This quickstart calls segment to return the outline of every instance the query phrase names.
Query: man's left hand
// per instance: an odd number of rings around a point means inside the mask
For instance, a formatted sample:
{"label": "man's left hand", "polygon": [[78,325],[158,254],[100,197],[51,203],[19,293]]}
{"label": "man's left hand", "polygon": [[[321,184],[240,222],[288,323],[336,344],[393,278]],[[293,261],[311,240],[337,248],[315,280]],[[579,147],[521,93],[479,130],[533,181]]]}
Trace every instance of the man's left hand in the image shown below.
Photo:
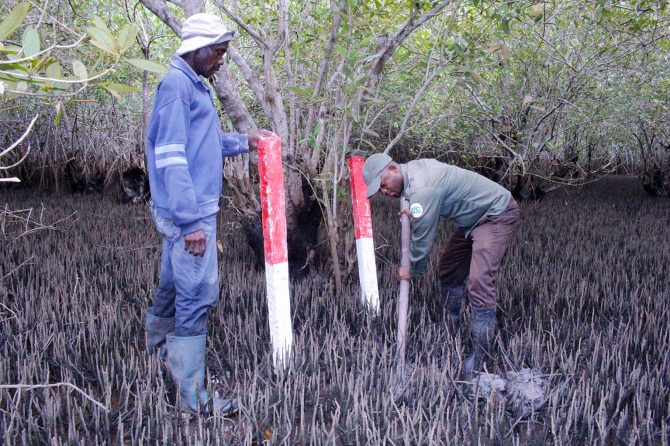
{"label": "man's left hand", "polygon": [[400,266],[398,270],[398,279],[399,281],[404,280],[412,281],[412,276],[409,267],[405,266]]}
{"label": "man's left hand", "polygon": [[410,223],[412,222],[413,216],[412,212],[408,209],[401,209],[398,213],[399,216],[405,215],[406,216],[409,218]]}
{"label": "man's left hand", "polygon": [[268,130],[262,129],[256,130],[251,131],[247,134],[248,140],[249,150],[256,151],[258,147],[258,143],[259,139],[272,136],[276,136],[276,134]]}

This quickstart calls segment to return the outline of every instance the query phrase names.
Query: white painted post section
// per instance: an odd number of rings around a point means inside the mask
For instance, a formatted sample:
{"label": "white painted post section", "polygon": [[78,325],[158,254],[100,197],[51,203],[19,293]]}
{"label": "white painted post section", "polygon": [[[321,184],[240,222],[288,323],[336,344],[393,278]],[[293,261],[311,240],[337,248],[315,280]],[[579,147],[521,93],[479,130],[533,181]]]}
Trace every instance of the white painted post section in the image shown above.
{"label": "white painted post section", "polygon": [[292,326],[290,306],[285,203],[285,194],[282,165],[281,139],[275,136],[260,139],[258,145],[258,162],[262,208],[266,280],[270,331],[273,348],[273,362],[276,370],[283,370],[288,366],[292,345]]}
{"label": "white painted post section", "polygon": [[351,154],[348,159],[348,163],[350,171],[350,185],[352,200],[352,208],[354,221],[357,257],[362,303],[370,310],[375,313],[379,313],[379,295],[373,236],[370,204],[367,195],[367,188],[362,171],[365,159],[363,155]]}

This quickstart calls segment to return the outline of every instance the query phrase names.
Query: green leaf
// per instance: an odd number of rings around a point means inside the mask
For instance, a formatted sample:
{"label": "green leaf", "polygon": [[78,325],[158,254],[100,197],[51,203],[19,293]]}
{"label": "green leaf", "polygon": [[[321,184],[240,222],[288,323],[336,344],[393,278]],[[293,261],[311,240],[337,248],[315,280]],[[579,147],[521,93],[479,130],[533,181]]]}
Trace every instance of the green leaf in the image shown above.
{"label": "green leaf", "polygon": [[11,60],[16,59],[18,58],[18,54],[21,50],[21,48],[15,45],[9,44],[8,44],[4,46],[4,49],[0,50],[2,53],[6,54],[8,59]]}
{"label": "green leaf", "polygon": [[62,77],[62,68],[60,64],[56,61],[55,61],[51,63],[46,67],[46,73],[47,77],[54,79],[61,79]]}
{"label": "green leaf", "polygon": [[500,58],[502,62],[507,62],[510,58],[512,54],[510,48],[505,44],[501,44],[500,47]]}
{"label": "green leaf", "polygon": [[44,85],[44,81],[42,80],[29,78],[22,81],[20,82],[24,82],[28,84],[36,85],[40,85],[40,86]]}
{"label": "green leaf", "polygon": [[472,79],[480,85],[485,83],[484,79],[479,75],[475,72],[471,70],[469,70],[468,73]]}
{"label": "green leaf", "polygon": [[[55,61],[46,66],[46,77],[53,79],[63,79],[63,72],[62,67],[59,62]],[[67,84],[50,81],[46,81],[44,85],[48,88],[61,89],[67,89]]]}
{"label": "green leaf", "polygon": [[529,104],[531,104],[535,100],[532,95],[529,94],[525,96],[523,100],[522,105],[524,107]]}
{"label": "green leaf", "polygon": [[93,16],[92,20],[94,25],[99,28],[105,31],[111,35],[111,33],[105,22],[99,17],[97,16]]}
{"label": "green leaf", "polygon": [[125,59],[125,61],[136,67],[140,69],[158,74],[167,74],[169,71],[169,69],[163,65],[157,63],[149,60],[143,59]]}
{"label": "green leaf", "polygon": [[376,147],[373,143],[368,140],[364,138],[361,138],[361,141],[364,142],[371,147],[371,149],[375,150],[376,148]]}
{"label": "green leaf", "polygon": [[2,61],[2,65],[1,63],[0,66],[3,69],[1,70],[22,72],[28,75],[29,71],[25,64],[19,63],[13,63]]}
{"label": "green leaf", "polygon": [[137,26],[132,23],[128,23],[119,33],[117,39],[117,43],[120,53],[123,53],[129,49],[135,42],[136,37],[138,32]]}
{"label": "green leaf", "polygon": [[88,27],[87,30],[88,33],[91,37],[90,43],[102,50],[113,55],[117,55],[116,41],[110,32],[106,29],[95,27]]}
{"label": "green leaf", "polygon": [[31,66],[32,71],[36,73],[41,71],[53,60],[55,60],[52,56],[47,53],[48,54],[43,54],[37,61],[32,63],[32,68]]}
{"label": "green leaf", "polygon": [[111,54],[115,56],[117,55],[113,48],[106,44],[94,39],[91,39],[90,42],[92,45],[102,50],[107,53]]}
{"label": "green leaf", "polygon": [[111,92],[122,93],[127,93],[135,91],[137,91],[138,88],[135,86],[126,85],[122,84],[109,82],[109,83],[102,84],[103,88],[104,88]]}
{"label": "green leaf", "polygon": [[535,18],[540,16],[544,14],[545,8],[545,7],[544,3],[538,3],[531,6],[529,13],[530,16]]}
{"label": "green leaf", "polygon": [[510,28],[509,21],[508,19],[504,19],[501,23],[501,28],[505,34],[509,34],[510,32]]}
{"label": "green leaf", "polygon": [[370,129],[367,129],[367,128],[363,130],[363,134],[364,133],[368,134],[376,138],[380,138],[380,135],[376,132]]}
{"label": "green leaf", "polygon": [[22,41],[23,49],[23,53],[25,57],[31,57],[40,52],[41,47],[39,35],[35,29],[31,27],[29,27],[24,30]]}
{"label": "green leaf", "polygon": [[116,83],[109,82],[100,85],[111,94],[115,98],[121,100],[121,94],[126,93],[132,92],[137,90],[137,87],[120,84]]}
{"label": "green leaf", "polygon": [[84,64],[79,60],[73,60],[72,65],[74,74],[78,79],[83,80],[88,78],[88,75],[87,70]]}
{"label": "green leaf", "polygon": [[25,69],[22,65],[21,67],[8,69],[4,67],[3,68],[4,73],[0,73],[0,80],[3,80],[11,82],[15,82],[20,79],[24,79],[20,76],[27,74]]}
{"label": "green leaf", "polygon": [[15,7],[0,23],[0,39],[4,39],[11,35],[23,22],[27,14],[30,7],[30,3],[21,3]]}
{"label": "green leaf", "polygon": [[55,120],[54,118],[55,125],[59,125],[62,117],[62,101],[58,101],[55,106],[56,111]]}
{"label": "green leaf", "polygon": [[307,97],[311,97],[313,93],[313,88],[308,87],[302,88],[297,86],[289,87],[289,89],[301,96]]}

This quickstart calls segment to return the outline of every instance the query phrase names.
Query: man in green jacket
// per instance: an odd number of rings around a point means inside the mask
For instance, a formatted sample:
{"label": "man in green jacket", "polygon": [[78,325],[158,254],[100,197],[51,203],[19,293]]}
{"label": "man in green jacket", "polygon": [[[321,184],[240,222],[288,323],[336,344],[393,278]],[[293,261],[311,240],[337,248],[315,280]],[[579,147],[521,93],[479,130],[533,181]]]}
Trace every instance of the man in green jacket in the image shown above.
{"label": "man in green jacket", "polygon": [[429,253],[436,235],[440,218],[453,220],[457,228],[447,243],[439,262],[439,274],[442,295],[446,302],[449,332],[454,333],[459,329],[462,303],[466,292],[466,281],[472,307],[472,333],[473,351],[465,360],[464,368],[467,374],[480,370],[484,362],[491,354],[491,346],[495,336],[497,299],[496,282],[497,273],[506,250],[512,240],[519,221],[520,211],[510,192],[498,184],[474,172],[430,159],[421,159],[402,164],[395,163],[387,154],[371,155],[364,164],[363,173],[368,189],[368,198],[379,191],[384,195],[393,198],[406,197],[410,204],[408,214],[412,223],[410,268],[401,267],[398,272],[399,279],[410,280],[425,273]]}

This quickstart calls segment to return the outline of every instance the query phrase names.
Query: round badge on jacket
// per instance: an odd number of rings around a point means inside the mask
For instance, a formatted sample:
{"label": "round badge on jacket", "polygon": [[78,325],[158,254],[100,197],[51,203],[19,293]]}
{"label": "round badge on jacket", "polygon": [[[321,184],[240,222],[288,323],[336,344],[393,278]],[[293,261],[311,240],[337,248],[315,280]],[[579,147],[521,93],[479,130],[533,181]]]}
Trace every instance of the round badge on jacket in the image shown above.
{"label": "round badge on jacket", "polygon": [[412,203],[409,208],[411,213],[414,218],[418,218],[422,216],[424,211],[422,205],[419,203]]}

